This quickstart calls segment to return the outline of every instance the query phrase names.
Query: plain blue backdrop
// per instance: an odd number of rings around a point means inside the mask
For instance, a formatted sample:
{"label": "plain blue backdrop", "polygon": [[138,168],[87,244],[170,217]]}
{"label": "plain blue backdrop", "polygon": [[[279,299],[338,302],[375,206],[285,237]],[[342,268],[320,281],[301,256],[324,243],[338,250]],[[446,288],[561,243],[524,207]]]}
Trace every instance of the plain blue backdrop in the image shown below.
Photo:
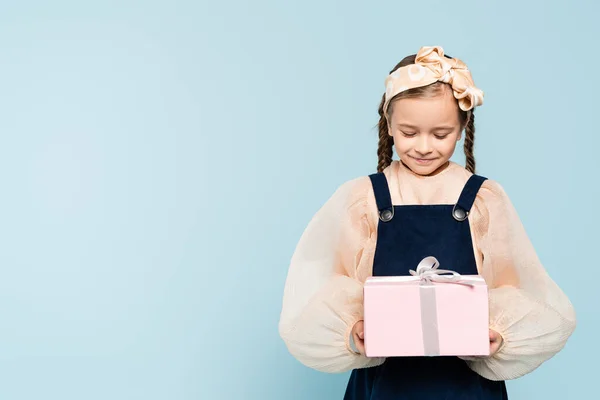
{"label": "plain blue backdrop", "polygon": [[[341,399],[348,374],[326,375],[304,368],[289,355],[276,330],[289,260],[309,219],[342,182],[375,171],[378,109],[386,74],[400,59],[426,45],[441,45],[451,55],[465,60],[486,97],[477,115],[476,155],[479,173],[499,181],[510,195],[547,270],[571,298],[578,312],[579,326],[564,351],[530,375],[508,384],[511,399],[589,399],[597,389],[598,284],[599,171],[598,83],[598,2],[491,1],[222,1],[0,1],[0,353],[0,399],[116,399],[300,399]],[[460,147],[454,160],[463,163]]]}

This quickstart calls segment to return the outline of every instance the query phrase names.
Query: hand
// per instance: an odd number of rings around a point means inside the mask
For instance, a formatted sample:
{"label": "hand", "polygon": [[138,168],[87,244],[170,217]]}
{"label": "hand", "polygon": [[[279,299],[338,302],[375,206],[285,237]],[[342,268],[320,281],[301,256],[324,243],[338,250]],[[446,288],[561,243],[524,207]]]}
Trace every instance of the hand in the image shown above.
{"label": "hand", "polygon": [[354,342],[355,345],[360,354],[365,355],[364,338],[364,321],[362,320],[360,321],[359,321],[353,326],[352,331],[352,335]]}
{"label": "hand", "polygon": [[501,346],[503,342],[503,338],[502,337],[499,333],[495,331],[490,329],[489,331],[490,349],[490,356],[494,355],[499,349]]}
{"label": "hand", "polygon": [[475,361],[487,358],[493,356],[499,349],[503,343],[503,339],[501,335],[497,332],[493,330],[489,329],[489,356],[460,356],[457,357],[467,361]]}

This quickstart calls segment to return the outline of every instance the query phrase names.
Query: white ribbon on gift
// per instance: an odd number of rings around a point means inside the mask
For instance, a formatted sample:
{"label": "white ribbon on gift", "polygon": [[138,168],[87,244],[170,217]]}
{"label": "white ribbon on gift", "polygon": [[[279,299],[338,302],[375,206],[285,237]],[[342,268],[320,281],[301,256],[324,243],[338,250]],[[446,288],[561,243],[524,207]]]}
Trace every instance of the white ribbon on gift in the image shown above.
{"label": "white ribbon on gift", "polygon": [[440,264],[436,257],[430,256],[425,258],[420,262],[415,270],[409,270],[409,273],[413,276],[419,277],[423,283],[430,283],[434,282],[447,283],[455,283],[471,285],[474,280],[463,276],[457,272],[452,270],[439,269]]}
{"label": "white ribbon on gift", "polygon": [[411,275],[420,278],[421,282],[420,292],[421,312],[421,317],[424,351],[424,356],[436,356],[440,354],[439,336],[439,332],[437,312],[437,302],[434,282],[445,283],[462,284],[472,286],[473,279],[462,276],[455,271],[449,270],[439,269],[439,262],[435,257],[431,256],[425,258],[420,262],[415,270],[409,270]]}

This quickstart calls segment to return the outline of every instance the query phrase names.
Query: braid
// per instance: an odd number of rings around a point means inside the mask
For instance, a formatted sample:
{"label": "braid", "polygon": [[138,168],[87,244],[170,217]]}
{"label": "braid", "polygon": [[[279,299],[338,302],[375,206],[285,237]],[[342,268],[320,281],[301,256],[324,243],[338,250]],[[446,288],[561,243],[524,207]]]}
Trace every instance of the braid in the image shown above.
{"label": "braid", "polygon": [[466,169],[472,173],[475,173],[476,167],[474,155],[474,143],[475,135],[474,114],[472,109],[471,114],[467,124],[465,128],[465,133],[464,150],[466,161]]}
{"label": "braid", "polygon": [[393,149],[393,137],[389,135],[388,128],[388,122],[384,114],[383,109],[383,105],[385,101],[385,94],[381,102],[378,110],[380,117],[378,125],[379,135],[379,140],[377,152],[378,158],[377,172],[381,172],[388,166],[392,163]]}

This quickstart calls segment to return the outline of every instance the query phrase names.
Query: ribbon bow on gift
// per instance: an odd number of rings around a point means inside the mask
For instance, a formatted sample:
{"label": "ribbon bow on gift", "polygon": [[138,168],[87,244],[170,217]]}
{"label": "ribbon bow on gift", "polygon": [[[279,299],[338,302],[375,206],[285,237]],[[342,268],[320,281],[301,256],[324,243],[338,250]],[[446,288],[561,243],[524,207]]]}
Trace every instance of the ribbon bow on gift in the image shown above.
{"label": "ribbon bow on gift", "polygon": [[422,282],[426,283],[439,282],[469,284],[469,279],[462,276],[456,271],[442,269],[438,269],[440,263],[435,257],[431,256],[425,258],[420,262],[415,270],[409,270],[410,274],[414,276],[420,277]]}
{"label": "ribbon bow on gift", "polygon": [[431,256],[425,258],[420,262],[415,270],[410,270],[410,274],[420,278],[421,284],[419,289],[420,297],[421,318],[424,352],[425,356],[436,356],[440,354],[440,345],[438,320],[437,311],[436,287],[430,283],[435,282],[442,282],[465,285],[473,287],[476,278],[463,276],[455,271],[439,269],[439,262],[435,257]]}

